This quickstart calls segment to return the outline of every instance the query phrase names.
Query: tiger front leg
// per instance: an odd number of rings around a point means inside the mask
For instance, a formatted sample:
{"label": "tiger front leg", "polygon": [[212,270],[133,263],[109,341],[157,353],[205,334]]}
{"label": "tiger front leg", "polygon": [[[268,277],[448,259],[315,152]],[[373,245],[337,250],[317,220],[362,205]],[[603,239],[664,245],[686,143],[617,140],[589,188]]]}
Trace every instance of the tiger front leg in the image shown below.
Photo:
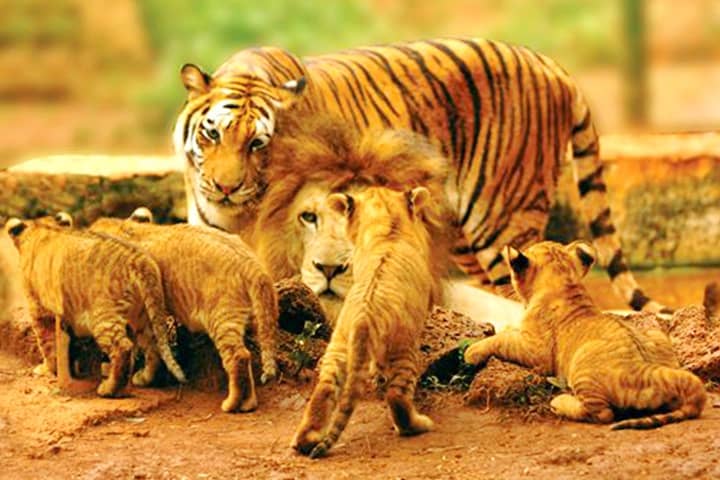
{"label": "tiger front leg", "polygon": [[464,353],[464,359],[466,363],[473,365],[478,365],[486,363],[489,358],[493,356],[528,367],[546,367],[546,360],[542,354],[542,350],[536,346],[537,342],[533,342],[529,336],[518,330],[505,330],[493,336],[478,341],[470,345]]}
{"label": "tiger front leg", "polygon": [[304,411],[303,417],[291,442],[291,447],[303,455],[309,455],[323,439],[336,406],[341,389],[345,382],[347,354],[344,342],[335,342],[335,344],[331,341],[321,361],[319,378]]}
{"label": "tiger front leg", "polygon": [[43,311],[35,299],[28,295],[27,300],[32,324],[32,329],[43,360],[41,364],[36,366],[32,372],[38,375],[55,374],[57,373],[56,365],[55,324],[55,316]]}

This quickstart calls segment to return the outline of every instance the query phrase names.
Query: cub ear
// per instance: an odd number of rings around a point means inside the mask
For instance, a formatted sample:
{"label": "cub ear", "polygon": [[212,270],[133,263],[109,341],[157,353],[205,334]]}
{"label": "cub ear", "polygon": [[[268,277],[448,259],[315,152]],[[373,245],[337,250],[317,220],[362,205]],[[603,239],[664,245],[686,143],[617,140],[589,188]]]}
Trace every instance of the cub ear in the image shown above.
{"label": "cub ear", "polygon": [[137,207],[132,213],[129,218],[132,221],[139,223],[153,223],[153,214],[148,208],[144,207]]}
{"label": "cub ear", "polygon": [[5,225],[5,230],[10,236],[14,237],[18,237],[27,227],[26,223],[20,219],[16,218],[10,218]]}
{"label": "cub ear", "polygon": [[74,222],[72,217],[69,213],[64,211],[60,211],[54,216],[54,220],[57,225],[63,227],[73,227]]}
{"label": "cub ear", "polygon": [[576,241],[566,245],[566,250],[574,260],[576,269],[581,277],[584,277],[588,272],[596,260],[596,250],[592,245],[584,241]]}
{"label": "cub ear", "polygon": [[188,93],[189,98],[193,98],[208,92],[210,90],[211,82],[211,76],[204,72],[200,68],[193,64],[187,63],[181,69],[181,79]]}
{"label": "cub ear", "polygon": [[406,197],[409,210],[411,214],[418,214],[423,211],[423,210],[430,200],[430,193],[427,188],[420,186],[406,192]]}
{"label": "cub ear", "polygon": [[275,103],[277,108],[286,109],[292,106],[300,97],[304,91],[307,85],[306,79],[304,76],[297,79],[290,80],[284,83],[278,88],[279,98]]}
{"label": "cub ear", "polygon": [[521,252],[513,247],[508,245],[503,249],[503,255],[513,272],[517,274],[521,274],[526,271],[530,264],[529,258]]}
{"label": "cub ear", "polygon": [[352,214],[354,210],[354,200],[352,196],[342,193],[333,193],[328,196],[327,202],[330,209],[340,214],[349,218]]}

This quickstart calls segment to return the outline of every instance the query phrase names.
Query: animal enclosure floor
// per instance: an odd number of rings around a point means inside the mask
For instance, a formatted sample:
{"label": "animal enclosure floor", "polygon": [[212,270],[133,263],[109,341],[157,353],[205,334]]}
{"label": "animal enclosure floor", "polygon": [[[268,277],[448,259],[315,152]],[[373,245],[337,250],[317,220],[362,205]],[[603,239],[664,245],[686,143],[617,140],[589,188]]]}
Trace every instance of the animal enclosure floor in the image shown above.
{"label": "animal enclosure floor", "polygon": [[295,454],[288,446],[310,388],[280,384],[259,389],[260,408],[254,413],[229,415],[220,412],[221,393],[168,389],[132,390],[130,398],[107,400],[92,396],[68,397],[56,392],[55,379],[33,376],[31,367],[0,351],[0,479],[50,478],[57,479],[180,479],[403,478],[544,478],[562,479],[579,478],[626,479],[645,478],[720,478],[720,407],[720,398],[714,394],[701,419],[664,427],[653,431],[611,431],[605,426],[571,423],[548,417],[526,421],[507,410],[495,408],[488,411],[464,406],[458,396],[433,396],[426,410],[436,422],[436,431],[419,437],[399,438],[393,433],[385,406],[376,399],[362,401],[340,441],[327,458],[313,461]]}

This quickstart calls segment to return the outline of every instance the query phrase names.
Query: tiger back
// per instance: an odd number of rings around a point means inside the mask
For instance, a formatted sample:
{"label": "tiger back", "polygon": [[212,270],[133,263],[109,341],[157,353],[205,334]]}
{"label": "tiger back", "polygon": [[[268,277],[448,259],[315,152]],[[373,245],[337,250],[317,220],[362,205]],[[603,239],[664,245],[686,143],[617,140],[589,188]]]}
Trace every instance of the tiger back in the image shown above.
{"label": "tiger back", "polygon": [[[133,383],[145,385],[135,380],[143,377],[147,370],[155,369],[161,357],[178,381],[185,382],[184,373],[173,357],[168,343],[167,326],[170,319],[166,309],[160,271],[154,260],[142,251],[118,240],[102,235],[87,235],[55,225],[46,219],[28,220],[10,219],[5,227],[19,251],[24,284],[32,319],[36,323],[43,317],[52,316],[68,325],[77,337],[92,336],[100,348],[110,359],[109,376],[96,388],[100,396],[115,396],[126,384],[130,366],[130,357],[133,344],[125,331],[128,327],[139,337],[155,337],[154,361],[147,361],[144,369],[133,377]],[[68,369],[68,351],[57,351],[58,375]],[[38,337],[39,345],[45,361],[52,357],[51,346]]]}
{"label": "tiger back", "polygon": [[616,290],[632,308],[659,311],[665,307],[645,296],[627,267],[608,206],[598,139],[587,104],[573,80],[554,61],[527,48],[482,39],[450,38],[358,48],[337,53],[300,59],[277,47],[251,48],[236,53],[211,76],[190,63],[182,68],[181,76],[188,93],[187,102],[177,120],[174,135],[175,149],[184,162],[189,223],[210,225],[245,235],[255,219],[254,211],[268,186],[265,176],[273,135],[282,134],[281,111],[299,120],[318,114],[336,114],[361,131],[384,128],[409,129],[428,138],[452,161],[447,197],[463,235],[452,250],[456,263],[480,283],[489,282],[500,290],[509,290],[510,277],[501,255],[501,247],[509,244],[521,249],[542,239],[568,144],[572,144],[574,176],[601,264],[606,267]]}
{"label": "tiger back", "polygon": [[482,364],[491,356],[541,369],[545,373],[565,378],[572,392],[555,396],[550,405],[557,414],[574,420],[607,423],[613,422],[617,411],[629,410],[651,412],[648,416],[620,421],[612,425],[612,429],[651,428],[700,416],[706,401],[706,393],[702,381],[692,373],[681,369],[668,338],[658,330],[642,332],[621,318],[599,311],[580,280],[594,263],[594,251],[589,244],[577,241],[565,246],[552,242],[541,242],[522,252],[507,246],[505,257],[511,269],[513,285],[527,305],[520,330],[506,330],[495,336],[475,342],[465,351],[465,361],[471,364]]}
{"label": "tiger back", "polygon": [[260,347],[262,369],[261,382],[265,383],[277,375],[275,355],[277,328],[279,314],[277,296],[271,280],[252,251],[237,237],[205,227],[185,225],[162,226],[149,223],[147,215],[137,211],[127,220],[106,218],[97,220],[89,230],[120,236],[148,251],[157,261],[163,274],[164,286],[169,305],[176,319],[190,331],[207,333],[218,351],[228,378],[228,395],[222,404],[223,411],[250,411],[258,407],[250,352],[245,345],[245,334],[248,327],[254,326]]}

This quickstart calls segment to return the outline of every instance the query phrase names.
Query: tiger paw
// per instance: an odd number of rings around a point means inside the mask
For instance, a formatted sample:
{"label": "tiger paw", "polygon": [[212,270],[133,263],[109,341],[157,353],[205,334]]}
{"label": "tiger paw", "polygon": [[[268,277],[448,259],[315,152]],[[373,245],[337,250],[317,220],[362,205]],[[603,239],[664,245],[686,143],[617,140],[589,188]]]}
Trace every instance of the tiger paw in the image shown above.
{"label": "tiger paw", "polygon": [[482,340],[477,342],[470,345],[466,350],[464,354],[464,360],[466,364],[475,365],[484,364],[487,360],[489,356],[485,351]]}
{"label": "tiger paw", "polygon": [[263,367],[263,371],[261,375],[260,382],[264,385],[277,377],[277,365],[275,361],[271,361],[273,362]]}
{"label": "tiger paw", "polygon": [[396,430],[400,436],[412,436],[417,435],[431,431],[434,427],[434,422],[428,416],[421,414],[417,413],[412,419],[410,423],[407,428],[401,429],[395,426]]}
{"label": "tiger paw", "polygon": [[312,459],[317,459],[326,456],[329,448],[325,442],[321,442],[315,446],[310,452],[309,457]]}
{"label": "tiger paw", "polygon": [[100,397],[104,397],[108,398],[117,396],[119,392],[119,388],[118,387],[117,382],[109,379],[106,379],[101,382],[97,388],[96,392]]}
{"label": "tiger paw", "polygon": [[32,371],[33,375],[40,376],[47,376],[52,374],[53,373],[46,363],[44,362],[34,367]]}
{"label": "tiger paw", "polygon": [[151,384],[153,379],[152,376],[143,370],[140,370],[133,375],[131,380],[133,385],[139,387],[146,387]]}

